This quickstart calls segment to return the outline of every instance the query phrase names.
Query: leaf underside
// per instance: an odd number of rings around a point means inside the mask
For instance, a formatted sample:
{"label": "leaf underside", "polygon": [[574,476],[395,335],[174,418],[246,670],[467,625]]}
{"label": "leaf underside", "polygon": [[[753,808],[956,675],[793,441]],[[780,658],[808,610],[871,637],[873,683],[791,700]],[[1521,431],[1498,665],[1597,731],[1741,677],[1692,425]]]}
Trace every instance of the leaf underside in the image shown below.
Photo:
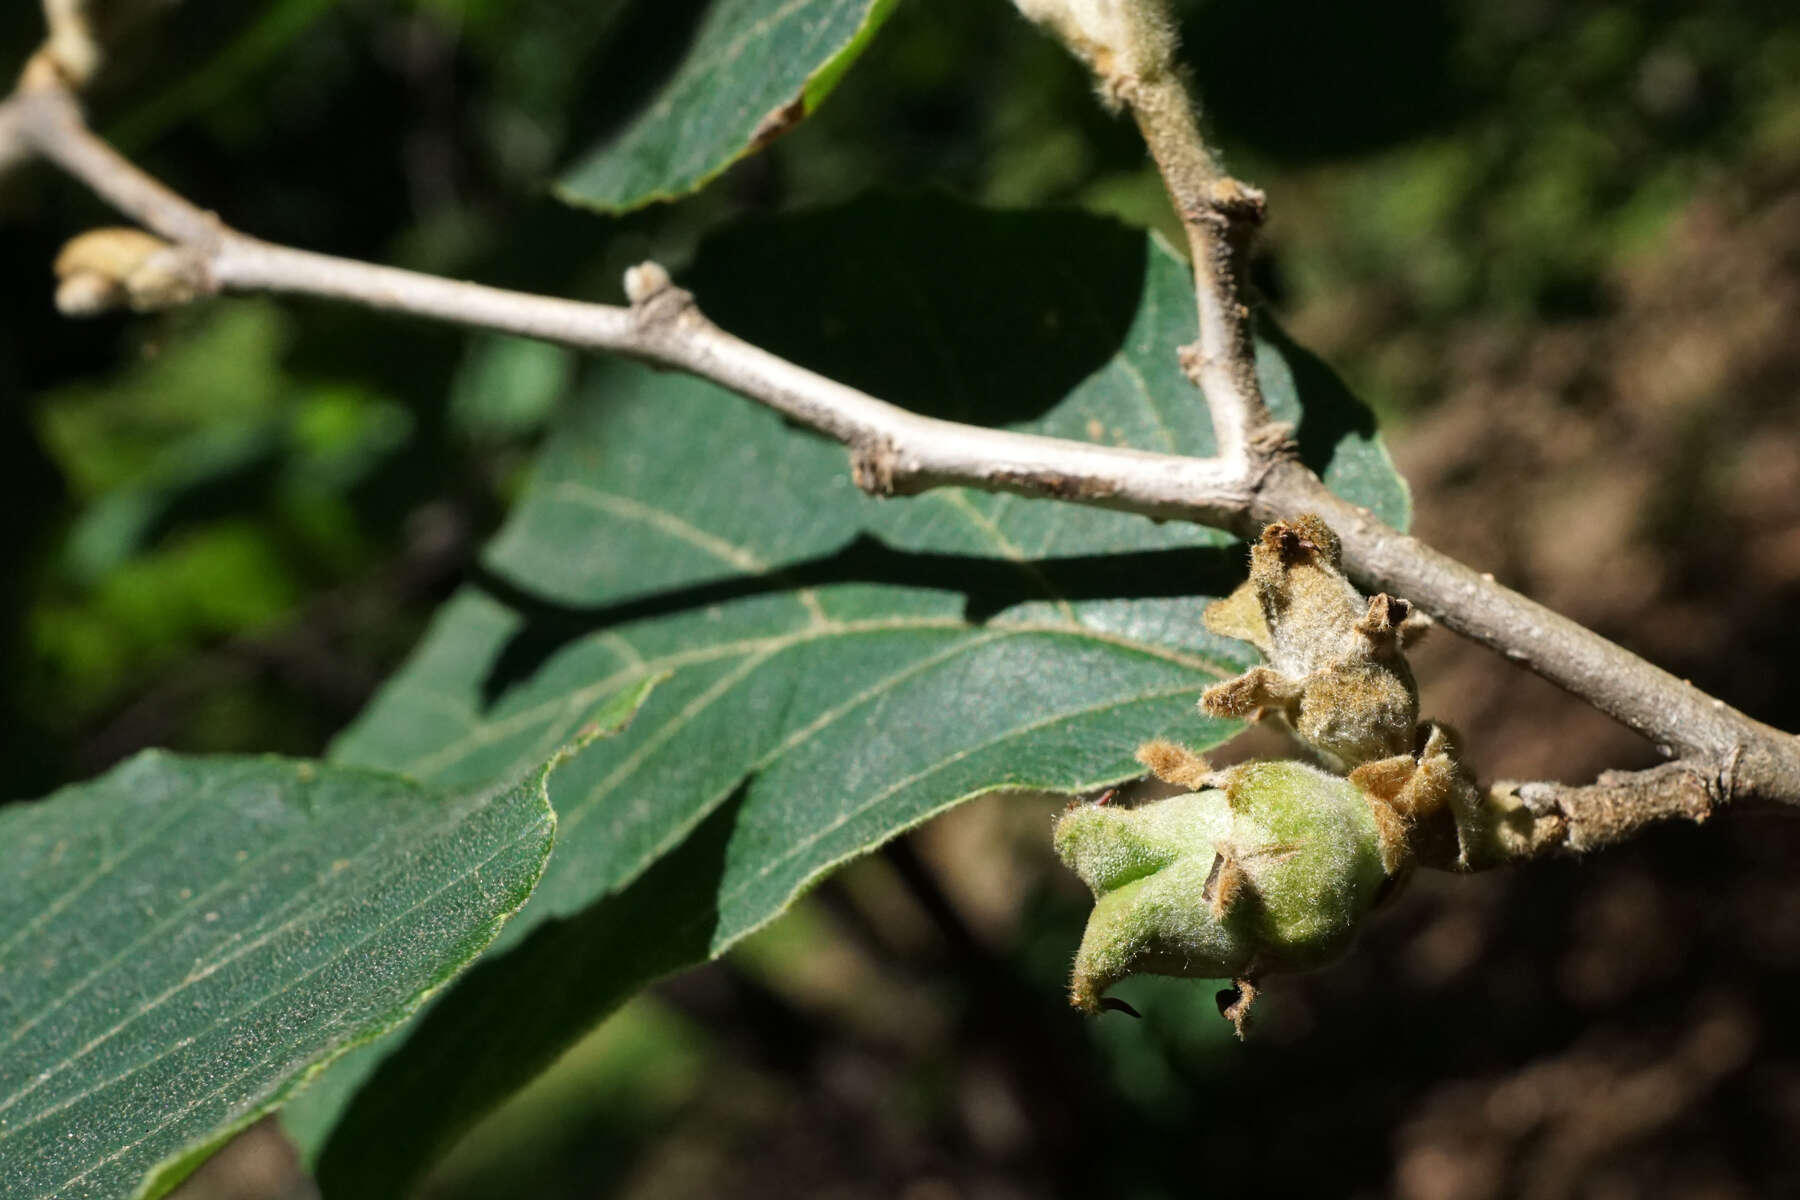
{"label": "leaf underside", "polygon": [[[1079,791],[1136,774],[1134,746],[1154,735],[1210,746],[1233,729],[1194,711],[1200,690],[1247,665],[1247,648],[1204,632],[1198,610],[1241,577],[1241,549],[1218,532],[1058,503],[948,489],[901,501],[872,501],[851,485],[844,451],[700,380],[603,363],[594,367],[520,506],[487,554],[480,578],[449,603],[414,658],[335,748],[340,761],[383,766],[453,789],[513,779],[621,690],[655,686],[625,736],[589,747],[553,777],[559,848],[536,899],[484,960],[405,1035],[349,1057],[287,1115],[330,1195],[388,1195],[405,1186],[453,1137],[645,982],[723,952],[836,866],[963,799],[1003,789]],[[720,324],[784,356],[922,412],[1079,438],[1204,456],[1213,444],[1205,407],[1175,361],[1196,323],[1189,274],[1166,247],[1108,221],[1074,214],[989,214],[937,197],[882,198],[736,231],[706,246],[687,282]],[[1323,368],[1272,331],[1258,344],[1259,368],[1277,416],[1297,423],[1303,452],[1341,493],[1402,524],[1408,499],[1364,413]]]}
{"label": "leaf underside", "polygon": [[11,1200],[163,1194],[235,1132],[274,1108],[334,1057],[394,1026],[483,949],[530,892],[547,861],[554,825],[541,776],[485,799],[453,801],[382,773],[269,758],[183,758],[151,752],[47,799],[0,810],[0,1194]]}

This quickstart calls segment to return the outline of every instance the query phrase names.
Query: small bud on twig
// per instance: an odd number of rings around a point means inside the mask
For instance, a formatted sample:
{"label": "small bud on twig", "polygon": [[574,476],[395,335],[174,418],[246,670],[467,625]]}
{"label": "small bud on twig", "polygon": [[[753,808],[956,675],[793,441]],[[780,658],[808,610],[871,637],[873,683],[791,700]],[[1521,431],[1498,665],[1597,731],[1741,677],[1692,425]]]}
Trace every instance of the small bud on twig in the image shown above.
{"label": "small bud on twig", "polygon": [[638,329],[646,333],[671,330],[679,326],[692,326],[701,321],[691,293],[675,285],[667,269],[653,261],[646,261],[628,269],[624,276],[624,287],[631,306],[630,310]]}
{"label": "small bud on twig", "polygon": [[56,258],[54,269],[60,282],[55,298],[60,312],[73,317],[91,316],[125,306],[140,312],[158,311],[188,303],[207,290],[204,267],[195,253],[137,229],[119,227],[91,231],[70,240]]}
{"label": "small bud on twig", "polygon": [[647,261],[628,268],[624,275],[624,289],[629,302],[635,306],[645,304],[654,297],[672,286],[672,280],[667,270],[660,264],[653,261]]}
{"label": "small bud on twig", "polygon": [[34,59],[39,67],[53,68],[60,82],[79,91],[89,85],[105,65],[108,48],[123,44],[146,20],[171,7],[173,0],[42,0],[47,36]]}
{"label": "small bud on twig", "polygon": [[44,52],[62,75],[71,85],[79,88],[89,82],[100,67],[102,52],[93,28],[91,0],[44,0],[44,11],[48,29]]}

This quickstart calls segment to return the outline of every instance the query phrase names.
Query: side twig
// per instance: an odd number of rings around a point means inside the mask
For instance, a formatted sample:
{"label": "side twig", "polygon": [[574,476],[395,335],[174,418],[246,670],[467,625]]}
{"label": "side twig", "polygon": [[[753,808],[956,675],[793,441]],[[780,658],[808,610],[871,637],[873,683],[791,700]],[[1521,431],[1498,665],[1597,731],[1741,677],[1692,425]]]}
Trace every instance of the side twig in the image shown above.
{"label": "side twig", "polygon": [[1682,761],[1643,771],[1603,773],[1594,784],[1575,786],[1539,782],[1495,785],[1495,797],[1516,797],[1524,811],[1531,814],[1538,828],[1560,829],[1560,841],[1568,849],[1581,854],[1625,839],[1649,824],[1676,818],[1702,822],[1712,814],[1716,795],[1732,790],[1731,780],[1707,779]]}
{"label": "side twig", "polygon": [[1287,430],[1272,420],[1257,379],[1243,267],[1266,206],[1262,192],[1226,175],[1200,133],[1197,106],[1178,59],[1173,18],[1157,0],[1015,0],[1023,13],[1055,34],[1092,71],[1104,101],[1127,108],[1139,128],[1184,227],[1193,264],[1198,316],[1198,340],[1180,351],[1183,367],[1205,396],[1214,429],[1217,455],[1257,478],[1272,463],[1292,451]]}

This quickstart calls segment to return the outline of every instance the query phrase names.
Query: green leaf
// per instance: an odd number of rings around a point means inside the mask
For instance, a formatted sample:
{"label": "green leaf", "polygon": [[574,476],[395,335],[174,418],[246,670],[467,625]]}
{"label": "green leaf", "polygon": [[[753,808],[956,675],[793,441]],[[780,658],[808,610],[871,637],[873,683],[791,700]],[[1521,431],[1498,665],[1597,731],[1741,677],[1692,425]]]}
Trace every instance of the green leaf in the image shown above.
{"label": "green leaf", "polygon": [[816,110],[888,16],[895,0],[715,0],[706,7],[680,64],[620,131],[577,163],[559,180],[558,193],[570,202],[612,213],[695,192],[739,159],[759,149]]}
{"label": "green leaf", "polygon": [[[1136,774],[1135,745],[1154,735],[1210,746],[1232,730],[1194,710],[1201,689],[1248,664],[1246,647],[1205,633],[1199,608],[1242,576],[1242,549],[1216,531],[1045,501],[946,489],[906,500],[872,501],[850,483],[845,452],[706,382],[631,366],[596,367],[513,517],[488,553],[481,579],[450,602],[417,655],[335,748],[342,761],[382,765],[449,787],[480,786],[515,776],[615,690],[665,676],[625,736],[582,752],[552,782],[561,822],[558,854],[529,912],[388,1058],[349,1059],[291,1118],[330,1195],[394,1194],[465,1126],[651,978],[723,953],[839,864],[964,799],[1003,789],[1080,791]],[[792,358],[921,411],[1197,455],[1212,448],[1208,414],[1175,359],[1196,323],[1189,272],[1168,249],[1114,223],[1079,215],[983,213],[942,199],[875,200],[736,232],[705,247],[689,282],[722,324]],[[1407,498],[1362,412],[1319,365],[1270,334],[1258,363],[1277,413],[1298,423],[1302,448],[1354,499],[1403,522]]]}
{"label": "green leaf", "polygon": [[554,827],[542,769],[525,783],[487,797],[453,801],[386,774],[270,758],[183,758],[152,752],[45,799],[0,810],[0,1193],[9,1198],[162,1196],[236,1131],[278,1106],[335,1057],[393,1027],[482,950],[532,891],[549,853]]}

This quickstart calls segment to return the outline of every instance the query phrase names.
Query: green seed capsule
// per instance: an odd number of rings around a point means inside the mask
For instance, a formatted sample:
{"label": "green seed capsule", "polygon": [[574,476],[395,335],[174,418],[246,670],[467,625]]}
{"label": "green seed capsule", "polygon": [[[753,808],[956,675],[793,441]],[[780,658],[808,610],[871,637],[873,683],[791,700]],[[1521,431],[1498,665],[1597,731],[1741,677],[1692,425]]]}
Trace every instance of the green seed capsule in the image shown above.
{"label": "green seed capsule", "polygon": [[1388,889],[1377,822],[1367,797],[1349,782],[1296,761],[1251,762],[1217,775],[1221,785],[1133,808],[1087,805],[1070,809],[1056,822],[1056,852],[1092,889],[1097,900],[1075,962],[1070,998],[1083,1011],[1100,1012],[1105,991],[1128,975],[1146,973],[1195,978],[1244,978],[1321,966],[1347,951],[1362,918]]}

